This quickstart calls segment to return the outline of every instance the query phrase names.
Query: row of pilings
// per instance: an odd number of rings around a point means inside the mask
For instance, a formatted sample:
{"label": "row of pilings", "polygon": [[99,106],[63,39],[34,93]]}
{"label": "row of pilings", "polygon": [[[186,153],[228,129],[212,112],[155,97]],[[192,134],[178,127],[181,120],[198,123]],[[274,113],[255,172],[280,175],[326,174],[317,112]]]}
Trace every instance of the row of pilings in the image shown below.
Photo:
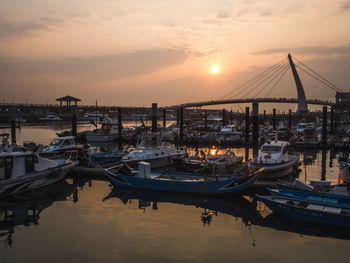
{"label": "row of pilings", "polygon": [[[258,103],[252,103],[252,116],[250,116],[250,107],[246,107],[245,112],[245,145],[253,146],[258,146],[259,126],[260,121],[265,122],[266,114],[265,109],[262,116],[259,116],[259,107]],[[176,109],[177,119],[177,125],[179,126],[178,141],[179,144],[183,144],[184,140],[184,107],[180,107]],[[324,105],[322,117],[323,121],[322,132],[322,146],[327,146],[327,137],[328,133],[327,126],[327,121],[328,109]],[[16,142],[16,110],[13,106],[10,111],[11,113],[10,117],[11,125],[11,141],[14,145]],[[333,107],[330,112],[330,133],[332,134],[336,131],[339,124],[339,119],[334,112]],[[157,132],[158,108],[157,103],[152,103],[152,132]],[[122,108],[118,108],[117,114],[119,135],[118,139],[121,145],[122,139]],[[72,111],[72,135],[77,136],[77,120],[78,122],[76,107]],[[274,107],[272,117],[272,122],[273,130],[277,130],[277,121],[276,110]],[[222,124],[224,125],[228,124],[227,110],[223,109],[222,112]],[[163,126],[166,127],[167,108],[162,108]],[[292,111],[289,109],[288,118],[288,128],[292,129]],[[207,111],[204,109],[204,125],[206,130],[208,126],[208,119]],[[249,134],[251,121],[252,123],[252,143],[250,143],[250,138]]]}

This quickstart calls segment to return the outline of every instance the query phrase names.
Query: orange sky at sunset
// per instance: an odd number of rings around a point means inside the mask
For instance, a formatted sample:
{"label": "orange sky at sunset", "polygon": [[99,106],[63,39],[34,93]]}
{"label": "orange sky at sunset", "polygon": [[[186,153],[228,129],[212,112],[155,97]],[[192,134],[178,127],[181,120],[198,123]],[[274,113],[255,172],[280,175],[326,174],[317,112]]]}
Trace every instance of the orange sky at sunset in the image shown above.
{"label": "orange sky at sunset", "polygon": [[[143,1],[49,0],[0,0],[0,69],[1,101],[43,103],[55,103],[55,99],[68,94],[81,98],[83,104],[94,104],[96,100],[105,105],[142,106],[157,102],[161,105],[170,105],[194,101],[218,99],[244,82],[286,56],[289,52],[317,72],[345,91],[349,91],[350,74],[350,1],[312,0],[308,1],[244,0]],[[333,99],[335,93],[300,73],[307,98]],[[296,97],[296,89],[290,72],[281,81],[279,88],[274,91],[271,97]],[[218,72],[213,75],[212,66],[218,66]]]}

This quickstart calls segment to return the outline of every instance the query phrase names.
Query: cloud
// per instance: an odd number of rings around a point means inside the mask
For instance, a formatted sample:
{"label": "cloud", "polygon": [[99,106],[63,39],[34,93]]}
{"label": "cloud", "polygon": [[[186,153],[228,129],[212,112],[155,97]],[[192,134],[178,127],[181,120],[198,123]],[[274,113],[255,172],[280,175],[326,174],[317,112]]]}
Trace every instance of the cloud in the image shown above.
{"label": "cloud", "polygon": [[343,3],[341,7],[341,9],[350,10],[350,1],[347,1]]}
{"label": "cloud", "polygon": [[343,46],[330,47],[326,46],[311,46],[307,47],[291,48],[273,48],[271,49],[259,50],[251,53],[254,55],[269,55],[274,54],[294,52],[299,54],[312,55],[335,55],[346,54],[350,54],[350,45],[345,45]]}
{"label": "cloud", "polygon": [[218,12],[216,17],[219,19],[227,19],[231,17],[231,14],[229,12],[225,11],[221,11],[219,12]]}
{"label": "cloud", "polygon": [[151,49],[153,50],[138,51],[133,53],[117,54],[89,57],[71,57],[59,60],[27,60],[10,57],[0,57],[0,74],[12,75],[14,74],[19,77],[24,76],[48,74],[48,75],[71,76],[85,76],[88,78],[109,78],[116,79],[148,73],[160,70],[170,66],[184,63],[188,59],[189,55],[184,50],[168,49]]}
{"label": "cloud", "polygon": [[15,21],[11,21],[3,19],[0,19],[0,38],[4,38],[21,37],[33,35],[41,31],[50,31],[52,26],[58,24],[62,22],[59,18],[53,18],[45,17],[37,20],[27,21],[20,21],[22,22]]}

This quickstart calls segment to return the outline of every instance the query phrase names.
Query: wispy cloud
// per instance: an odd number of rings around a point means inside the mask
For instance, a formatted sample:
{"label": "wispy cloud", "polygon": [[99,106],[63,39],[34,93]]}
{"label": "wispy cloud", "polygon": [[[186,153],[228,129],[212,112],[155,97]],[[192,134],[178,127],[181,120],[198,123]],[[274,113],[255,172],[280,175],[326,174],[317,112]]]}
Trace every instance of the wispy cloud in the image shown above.
{"label": "wispy cloud", "polygon": [[168,49],[154,49],[152,50],[139,51],[132,53],[127,53],[123,54],[88,57],[71,57],[59,60],[23,60],[23,59],[0,57],[0,73],[5,74],[17,74],[30,76],[43,74],[67,76],[85,76],[89,78],[101,79],[106,78],[118,79],[126,77],[149,73],[163,69],[170,66],[184,63],[188,59],[189,54],[182,50]]}
{"label": "wispy cloud", "polygon": [[323,55],[329,55],[346,54],[350,54],[350,45],[346,45],[342,46],[331,47],[327,46],[313,46],[294,48],[276,48],[261,50],[256,51],[251,54],[256,55],[267,55],[285,53],[291,52],[295,52],[301,54],[312,55],[310,54]]}
{"label": "wispy cloud", "polygon": [[45,17],[40,19],[28,21],[13,21],[2,19],[0,17],[0,37],[3,38],[22,37],[36,34],[37,33],[43,31],[47,31],[52,30],[51,27],[58,24],[62,22],[59,18],[53,18]]}

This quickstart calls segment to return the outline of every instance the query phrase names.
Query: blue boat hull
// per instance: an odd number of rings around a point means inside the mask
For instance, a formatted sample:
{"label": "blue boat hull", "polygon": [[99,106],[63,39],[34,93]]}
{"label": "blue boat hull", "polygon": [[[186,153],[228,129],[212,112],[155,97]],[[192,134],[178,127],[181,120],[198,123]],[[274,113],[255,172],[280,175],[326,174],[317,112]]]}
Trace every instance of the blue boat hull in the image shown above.
{"label": "blue boat hull", "polygon": [[[310,210],[305,208],[292,206],[293,205],[283,204],[275,201],[269,196],[259,196],[260,199],[273,211],[280,214],[293,218],[300,220],[325,224],[336,225],[341,226],[350,227],[350,217],[340,214],[336,214],[328,213],[320,211]],[[284,198],[287,199],[289,198]],[[292,200],[294,199],[289,199]]]}
{"label": "blue boat hull", "polygon": [[241,182],[236,178],[223,180],[195,181],[189,181],[191,180],[183,181],[169,180],[153,179],[141,178],[136,176],[132,176],[120,174],[115,174],[110,171],[106,168],[106,174],[113,185],[117,187],[127,187],[139,189],[155,190],[158,191],[175,192],[194,193],[199,194],[222,195],[237,194],[243,191],[252,185],[256,181],[262,171],[260,170],[249,176],[248,180]]}
{"label": "blue boat hull", "polygon": [[283,196],[286,197],[298,199],[300,200],[307,201],[317,204],[321,204],[325,205],[329,204],[336,207],[349,208],[350,208],[350,196],[344,196],[324,193],[307,191],[298,190],[290,189],[285,189],[279,190],[267,188],[268,191],[273,195]]}

